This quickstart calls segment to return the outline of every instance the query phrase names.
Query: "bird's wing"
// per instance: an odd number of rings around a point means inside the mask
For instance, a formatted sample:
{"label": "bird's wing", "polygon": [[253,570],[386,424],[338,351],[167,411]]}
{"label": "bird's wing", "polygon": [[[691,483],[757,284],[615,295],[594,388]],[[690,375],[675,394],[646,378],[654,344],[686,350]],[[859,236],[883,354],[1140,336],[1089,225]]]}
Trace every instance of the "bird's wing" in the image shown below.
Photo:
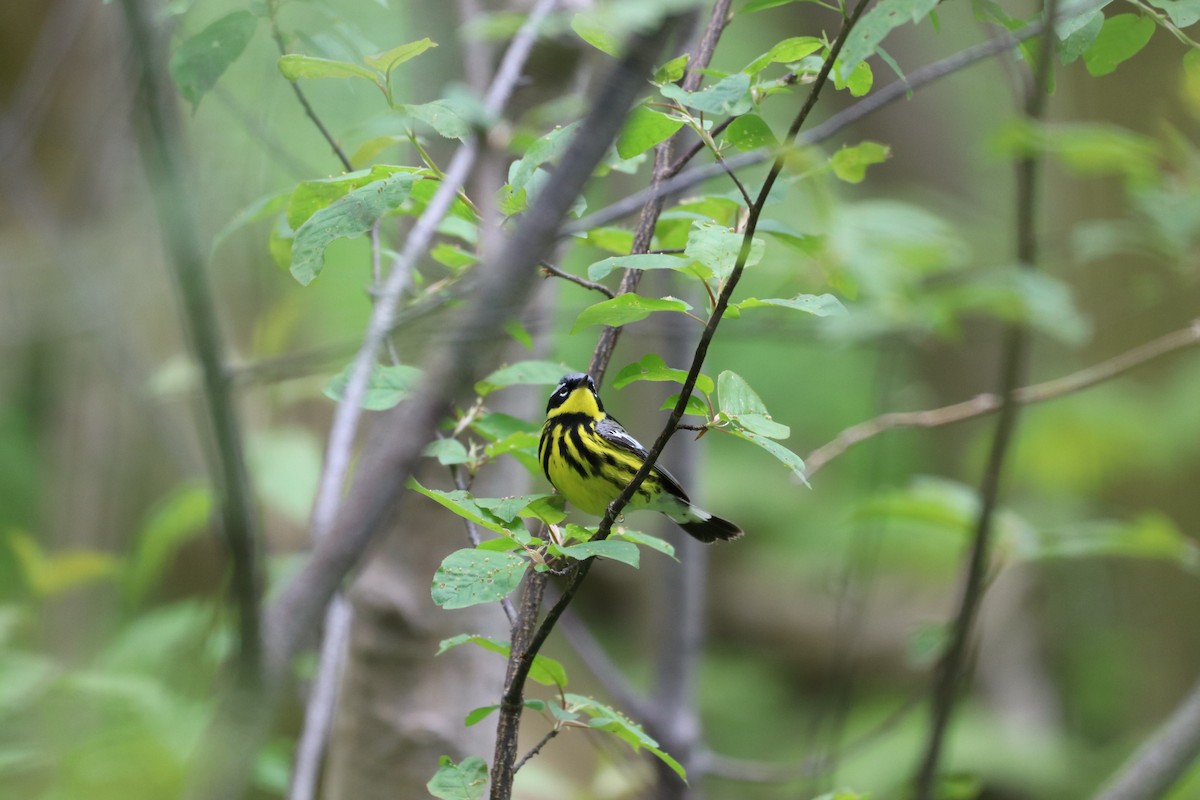
{"label": "bird's wing", "polygon": [[[631,435],[612,416],[606,416],[595,424],[597,433],[609,443],[636,456],[640,461],[644,461],[648,455],[647,449]],[[653,470],[668,492],[686,502],[691,502],[676,478],[657,461]]]}

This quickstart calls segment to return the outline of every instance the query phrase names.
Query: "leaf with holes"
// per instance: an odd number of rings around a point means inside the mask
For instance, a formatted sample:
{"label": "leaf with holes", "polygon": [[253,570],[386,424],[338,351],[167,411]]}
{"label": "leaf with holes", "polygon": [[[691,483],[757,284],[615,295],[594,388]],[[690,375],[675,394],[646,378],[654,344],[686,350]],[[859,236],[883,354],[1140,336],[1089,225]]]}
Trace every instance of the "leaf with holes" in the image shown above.
{"label": "leaf with holes", "polygon": [[476,756],[467,757],[457,766],[448,756],[442,756],[439,762],[439,769],[426,785],[427,789],[432,796],[441,800],[478,800],[483,796],[487,783],[487,766],[484,760]]}
{"label": "leaf with holes", "polygon": [[444,559],[435,573],[432,585],[431,596],[437,606],[447,609],[460,609],[483,603],[496,602],[504,598],[518,586],[524,575],[529,562],[523,557],[514,553],[488,551],[473,549],[462,549],[452,553]]}

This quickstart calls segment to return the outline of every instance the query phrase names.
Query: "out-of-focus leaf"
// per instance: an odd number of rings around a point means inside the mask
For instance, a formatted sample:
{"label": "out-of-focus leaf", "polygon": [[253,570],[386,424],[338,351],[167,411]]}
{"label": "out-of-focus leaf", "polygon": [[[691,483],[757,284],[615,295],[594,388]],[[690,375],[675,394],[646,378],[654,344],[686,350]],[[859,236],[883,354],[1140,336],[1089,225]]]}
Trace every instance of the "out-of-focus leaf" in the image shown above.
{"label": "out-of-focus leaf", "polygon": [[[381,365],[375,364],[372,368],[361,404],[363,408],[370,410],[385,410],[393,407],[410,395],[422,375],[420,369],[407,365]],[[331,380],[324,390],[324,395],[340,403],[344,397],[354,365],[350,364]]]}
{"label": "out-of-focus leaf", "polygon": [[657,84],[672,83],[682,78],[690,58],[690,54],[686,53],[670,60],[657,69],[653,78],[653,82]]}
{"label": "out-of-focus leaf", "polygon": [[518,586],[529,564],[527,559],[514,553],[469,549],[462,549],[452,553],[444,559],[435,573],[432,585],[431,596],[436,605],[449,610],[464,608],[483,603],[496,602],[504,598]]}
{"label": "out-of-focus leaf", "polygon": [[250,437],[247,448],[247,463],[257,490],[269,506],[300,526],[307,524],[319,480],[322,461],[321,447],[311,432],[305,428],[291,427],[262,431]]}
{"label": "out-of-focus leaf", "polygon": [[292,192],[285,192],[270,194],[258,199],[240,211],[214,236],[210,249],[210,259],[229,236],[244,227],[255,222],[269,217],[279,212],[285,208]]}
{"label": "out-of-focus leaf", "polygon": [[689,92],[675,84],[666,84],[660,88],[660,93],[668,99],[674,100],[684,106],[709,114],[723,116],[735,116],[746,113],[752,106],[752,100],[749,89],[751,81],[750,76],[743,72],[737,72],[724,78],[716,83],[696,92]]}
{"label": "out-of-focus leaf", "polygon": [[1172,23],[1179,28],[1187,28],[1200,20],[1200,0],[1147,0],[1151,5],[1165,11]]}
{"label": "out-of-focus leaf", "polygon": [[917,24],[937,6],[937,0],[880,0],[862,16],[844,45],[835,68],[843,75],[848,75],[860,63],[875,53],[878,47],[890,31],[909,20]]}
{"label": "out-of-focus leaf", "polygon": [[485,396],[499,389],[517,385],[556,385],[564,375],[572,371],[570,368],[560,363],[532,360],[519,362],[498,369],[475,384],[475,391],[481,396]]}
{"label": "out-of-focus leaf", "polygon": [[1149,16],[1133,14],[1118,14],[1106,18],[1100,31],[1092,45],[1083,55],[1085,65],[1090,75],[1097,77],[1111,73],[1122,63],[1137,54],[1148,43],[1156,28],[1154,20]]}
{"label": "out-of-focus leaf", "polygon": [[830,164],[835,175],[840,179],[849,183],[860,183],[865,177],[867,166],[882,163],[890,157],[890,147],[871,141],[866,141],[856,145],[842,148],[830,158]]}
{"label": "out-of-focus leaf", "polygon": [[385,74],[389,73],[399,65],[423,53],[429,49],[438,46],[432,41],[428,37],[420,40],[397,46],[382,53],[365,57],[365,63]]}
{"label": "out-of-focus leaf", "polygon": [[278,67],[282,75],[288,80],[359,77],[379,85],[380,75],[370,69],[355,63],[298,54],[285,54],[278,59]]}
{"label": "out-of-focus leaf", "polygon": [[168,563],[184,543],[205,531],[209,525],[213,509],[213,501],[210,489],[204,485],[188,483],[177,487],[165,498],[158,503],[139,529],[133,548],[133,552],[125,565],[121,582],[123,598],[128,606],[137,606],[163,575]]}
{"label": "out-of-focus leaf", "polygon": [[598,15],[580,12],[573,17],[570,24],[572,30],[586,42],[602,52],[616,58],[620,54],[621,39],[619,34],[606,25],[603,19]]}
{"label": "out-of-focus leaf", "polygon": [[1019,543],[1016,555],[1029,559],[1046,559],[1116,557],[1170,561],[1193,572],[1200,570],[1200,548],[1188,537],[1183,534],[1171,519],[1159,513],[1148,513],[1130,521],[1105,520],[1087,522],[1051,528],[1037,533],[1036,539]]}
{"label": "out-of-focus leaf", "polygon": [[436,458],[440,464],[448,466],[466,463],[471,460],[466,448],[459,440],[452,438],[434,439],[423,451],[423,455]]}
{"label": "out-of-focus leaf", "polygon": [[181,94],[195,109],[205,94],[213,88],[229,66],[241,56],[257,28],[258,19],[248,11],[237,11],[220,18],[186,40],[174,50],[170,61],[169,71]]}
{"label": "out-of-focus leaf", "polygon": [[43,599],[54,597],[81,586],[109,579],[120,572],[121,562],[113,556],[99,551],[76,548],[48,553],[44,552],[32,536],[20,531],[10,530],[7,534],[8,544],[17,559],[26,582],[38,598]]}
{"label": "out-of-focus leaf", "polygon": [[422,104],[402,104],[397,107],[399,111],[429,126],[439,135],[446,138],[465,140],[472,130],[471,121],[460,105],[447,98],[443,98]]}

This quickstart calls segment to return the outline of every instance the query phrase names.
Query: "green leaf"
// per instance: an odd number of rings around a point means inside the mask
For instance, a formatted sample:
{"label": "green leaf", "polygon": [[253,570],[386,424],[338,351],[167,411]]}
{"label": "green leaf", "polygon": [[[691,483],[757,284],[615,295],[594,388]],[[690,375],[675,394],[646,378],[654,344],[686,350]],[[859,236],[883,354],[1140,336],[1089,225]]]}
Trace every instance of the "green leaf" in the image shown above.
{"label": "green leaf", "polygon": [[1200,20],[1200,0],[1148,0],[1151,5],[1164,11],[1177,28],[1187,28]]}
{"label": "green leaf", "polygon": [[441,800],[479,800],[483,795],[488,781],[486,761],[476,756],[470,756],[457,765],[447,756],[442,756],[439,762],[439,769],[426,785],[427,789],[432,796]]}
{"label": "green leaf", "polygon": [[644,732],[642,728],[614,709],[591,698],[567,692],[564,697],[566,701],[566,711],[587,716],[589,727],[611,733],[631,747],[635,752],[644,748],[656,756],[682,779],[686,781],[686,772],[678,762],[659,748],[657,742]]}
{"label": "green leaf", "polygon": [[1194,572],[1200,569],[1200,547],[1183,534],[1170,518],[1157,512],[1146,514],[1132,521],[1097,521],[1078,523],[1038,532],[1032,541],[1016,543],[1014,548],[1016,556],[1028,559],[1046,559],[1116,557],[1168,561]]}
{"label": "green leaf", "polygon": [[196,109],[203,96],[214,87],[227,68],[243,54],[256,29],[259,20],[248,11],[238,11],[220,18],[186,40],[175,49],[170,60],[169,71],[182,96]]}
{"label": "green leaf", "polygon": [[804,464],[802,458],[774,440],[745,429],[733,428],[730,432],[762,448],[772,455],[791,471],[795,477],[806,485],[809,485],[804,473]]}
{"label": "green leaf", "polygon": [[647,298],[631,292],[590,306],[580,313],[572,328],[572,334],[592,325],[620,326],[641,320],[658,311],[688,312],[692,308],[688,303],[672,297],[656,298]]}
{"label": "green leaf", "polygon": [[739,375],[730,371],[725,371],[718,376],[718,400],[721,411],[735,426],[760,435],[778,439],[787,438],[790,434],[790,430],[787,426],[774,422],[761,399]]}
{"label": "green leaf", "polygon": [[477,708],[468,713],[464,720],[464,726],[470,727],[484,720],[501,707],[498,705],[490,705]]}
{"label": "green leaf", "polygon": [[640,552],[634,543],[627,541],[621,541],[610,539],[590,541],[561,548],[560,552],[567,557],[582,561],[594,557],[601,557],[623,562],[635,568],[639,567]]}
{"label": "green leaf", "polygon": [[138,605],[163,576],[167,565],[185,543],[206,531],[210,523],[214,505],[211,491],[206,485],[188,483],[178,486],[155,506],[149,516],[141,525],[135,540],[133,553],[124,566],[121,584],[123,599],[129,607]]}
{"label": "green leaf", "polygon": [[[669,368],[662,357],[655,353],[648,353],[639,360],[622,368],[615,377],[612,384],[614,389],[621,389],[633,382],[645,380],[652,381],[672,381],[683,384],[689,371]],[[711,378],[702,373],[697,376],[695,388],[705,394],[711,394],[715,387]]]}
{"label": "green leaf", "polygon": [[287,204],[286,217],[287,224],[292,230],[301,227],[315,212],[328,206],[351,191],[399,173],[424,176],[426,172],[404,167],[377,165],[370,168],[356,171],[325,179],[300,182],[292,192]]}
{"label": "green leaf", "polygon": [[426,488],[414,479],[410,479],[407,484],[410,488],[442,505],[453,512],[487,529],[511,538],[516,527],[525,530],[517,521],[503,520],[481,505],[468,492],[461,490],[446,491]]}
{"label": "green leaf", "polygon": [[616,142],[617,153],[623,159],[631,159],[671,137],[685,124],[683,120],[652,109],[644,105],[639,105],[631,111]]}
{"label": "green leaf", "polygon": [[[698,416],[708,418],[709,409],[704,400],[694,393],[688,397],[687,405],[685,409],[685,414]],[[660,408],[660,410],[673,410],[679,399],[680,393],[674,393],[668,397]]]}
{"label": "green leaf", "polygon": [[[732,272],[740,253],[744,235],[721,225],[707,221],[701,221],[693,224],[689,232],[685,253],[686,257],[707,267],[719,280],[724,281]],[[760,262],[765,250],[764,240],[755,237],[751,244],[750,252],[745,265],[749,268]]]}
{"label": "green leaf", "polygon": [[622,228],[612,227],[601,227],[587,231],[587,239],[588,243],[602,250],[616,254],[628,254],[633,247],[633,232]]}
{"label": "green leaf", "polygon": [[529,564],[527,559],[514,553],[469,549],[462,549],[452,553],[444,559],[435,573],[432,585],[431,596],[436,605],[448,610],[464,608],[483,603],[496,602],[504,598],[518,586]]}
{"label": "green leaf", "polygon": [[685,72],[690,59],[690,54],[686,53],[668,61],[656,70],[652,80],[656,84],[672,83],[682,78]]}
{"label": "green leaf", "polygon": [[503,388],[516,385],[556,385],[564,375],[572,371],[569,367],[559,363],[532,360],[514,363],[496,370],[475,385],[475,390],[481,397]]}
{"label": "green leaf", "polygon": [[843,80],[835,75],[835,85],[837,89],[848,88],[852,97],[861,97],[868,94],[873,85],[873,71],[868,62],[862,61]]}
{"label": "green leaf", "polygon": [[938,0],[881,0],[862,16],[847,39],[839,57],[836,69],[840,75],[849,75],[857,65],[873,55],[889,32],[909,20],[917,24],[936,7]]}
{"label": "green leaf", "polygon": [[78,587],[108,579],[118,574],[121,564],[115,557],[103,552],[78,548],[48,553],[44,552],[33,537],[21,531],[11,530],[7,533],[8,544],[19,565],[26,582],[38,599],[48,599],[60,595]]}
{"label": "green leaf", "polygon": [[1114,125],[1099,123],[1067,123],[1032,125],[1027,123],[1015,123],[1005,127],[995,138],[996,145],[1003,151],[1015,156],[1026,156],[1039,153],[1051,154],[1073,173],[1081,175],[1119,175],[1136,184],[1143,185],[1153,182],[1159,174],[1158,163],[1160,148],[1155,140]]}
{"label": "green leaf", "polygon": [[359,77],[379,85],[382,78],[379,74],[359,64],[298,54],[287,54],[280,57],[277,63],[281,74],[290,81],[296,81],[300,79],[313,79]]}
{"label": "green leaf", "polygon": [[460,104],[449,98],[444,98],[421,104],[402,104],[397,107],[398,111],[429,126],[439,135],[445,138],[464,140],[471,134],[472,128],[471,118]]}
{"label": "green leaf", "polygon": [[465,446],[455,438],[444,438],[431,441],[423,451],[423,455],[436,458],[440,464],[447,466],[468,463],[471,459]]}
{"label": "green leaf", "polygon": [[866,141],[852,147],[844,147],[831,157],[830,164],[836,176],[840,179],[849,183],[860,183],[865,177],[867,167],[874,164],[882,163],[888,159],[891,153],[890,148],[886,145],[870,141]]}
{"label": "green leaf", "polygon": [[821,295],[801,294],[789,299],[775,298],[762,299],[750,298],[736,304],[737,308],[744,310],[750,308],[774,306],[798,310],[821,317],[844,314],[846,310],[843,304],[834,295],[826,293]]}
{"label": "green leaf", "polygon": [[505,497],[501,498],[475,498],[475,502],[479,507],[487,510],[505,523],[510,523],[528,507],[535,502],[552,496],[548,493]]}
{"label": "green leaf", "polygon": [[690,265],[690,260],[669,254],[648,254],[619,255],[607,258],[592,264],[588,267],[588,277],[594,281],[601,280],[616,269],[639,269],[644,270],[663,269],[686,270]]}
{"label": "green leaf", "polygon": [[666,555],[671,558],[676,559],[674,546],[660,537],[624,528],[618,528],[613,531],[612,536],[644,546]]}
{"label": "green leaf", "polygon": [[602,52],[614,57],[619,57],[621,44],[620,39],[604,22],[599,15],[580,12],[575,14],[570,23],[572,30],[586,42]]}
{"label": "green leaf", "polygon": [[[1067,18],[1055,28],[1061,40],[1057,48],[1061,64],[1071,64],[1091,48],[1103,27],[1105,16],[1102,10],[1097,9],[1090,13]],[[1068,27],[1064,27],[1066,23],[1073,23]]]}
{"label": "green leaf", "polygon": [[438,45],[427,38],[420,40],[401,45],[379,54],[367,56],[363,59],[365,63],[386,75],[401,64]]}
{"label": "green leaf", "polygon": [[308,285],[319,273],[323,264],[325,249],[336,239],[358,237],[368,232],[381,217],[396,210],[411,195],[413,183],[417,179],[413,174],[398,173],[353,190],[313,214],[296,231],[292,247],[291,274],[303,285]]}
{"label": "green leaf", "polygon": [[765,53],[755,59],[742,70],[750,76],[755,76],[773,63],[789,63],[798,61],[822,48],[823,44],[821,40],[815,37],[793,37],[780,41]]}
{"label": "green leaf", "polygon": [[1102,76],[1113,72],[1117,66],[1135,55],[1148,43],[1154,32],[1156,26],[1152,17],[1133,14],[1117,14],[1106,19],[1095,41],[1083,56],[1088,73],[1094,77]]}
{"label": "green leaf", "polygon": [[[361,404],[363,408],[370,410],[384,410],[394,407],[409,396],[415,388],[421,376],[421,369],[407,365],[383,365],[375,364],[372,368]],[[342,402],[354,366],[352,362],[332,379],[325,389],[324,394],[335,401]]]}
{"label": "green leaf", "polygon": [[743,72],[738,72],[721,79],[717,83],[695,92],[689,92],[674,84],[666,84],[660,88],[660,93],[665,97],[701,112],[722,116],[735,116],[746,113],[752,106],[750,91],[751,77]]}
{"label": "green leaf", "polygon": [[775,147],[778,143],[770,127],[762,118],[755,114],[745,114],[736,118],[727,128],[724,135],[725,140],[741,151],[750,151],[765,147]]}
{"label": "green leaf", "polygon": [[[536,654],[529,673],[529,678],[543,685],[565,688],[567,684],[567,676],[564,668],[560,662],[552,658]],[[470,634],[461,634],[442,641],[436,654],[439,655],[457,646],[470,643],[508,658],[511,651],[510,643],[496,638]]]}

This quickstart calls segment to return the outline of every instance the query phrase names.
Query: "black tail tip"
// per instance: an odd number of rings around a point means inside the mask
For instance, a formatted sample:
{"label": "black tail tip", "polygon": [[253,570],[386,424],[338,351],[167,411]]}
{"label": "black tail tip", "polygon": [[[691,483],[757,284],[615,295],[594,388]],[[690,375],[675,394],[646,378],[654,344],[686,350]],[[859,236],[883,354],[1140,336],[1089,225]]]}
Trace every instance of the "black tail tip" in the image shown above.
{"label": "black tail tip", "polygon": [[717,541],[730,541],[740,538],[744,532],[735,524],[719,517],[713,516],[703,521],[691,521],[680,524],[681,528],[691,536],[704,543],[711,543]]}

